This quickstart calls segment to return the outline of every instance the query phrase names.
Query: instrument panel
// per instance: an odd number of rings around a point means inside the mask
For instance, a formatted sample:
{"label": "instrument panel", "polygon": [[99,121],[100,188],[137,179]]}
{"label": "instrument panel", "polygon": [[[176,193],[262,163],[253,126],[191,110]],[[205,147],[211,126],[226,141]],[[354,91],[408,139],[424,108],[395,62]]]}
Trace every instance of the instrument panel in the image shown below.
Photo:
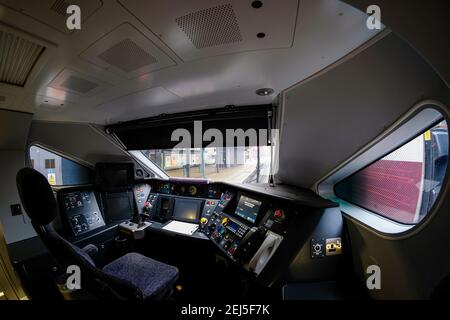
{"label": "instrument panel", "polygon": [[219,199],[221,194],[221,187],[219,184],[215,184],[188,182],[181,182],[159,181],[154,184],[153,192],[162,194],[180,196],[191,197],[206,198]]}
{"label": "instrument panel", "polygon": [[87,232],[103,227],[105,223],[97,202],[95,194],[92,190],[88,190],[84,191],[76,191],[60,194],[60,202],[62,205],[62,209],[65,214],[66,221],[70,226],[72,231],[75,236],[81,235]]}

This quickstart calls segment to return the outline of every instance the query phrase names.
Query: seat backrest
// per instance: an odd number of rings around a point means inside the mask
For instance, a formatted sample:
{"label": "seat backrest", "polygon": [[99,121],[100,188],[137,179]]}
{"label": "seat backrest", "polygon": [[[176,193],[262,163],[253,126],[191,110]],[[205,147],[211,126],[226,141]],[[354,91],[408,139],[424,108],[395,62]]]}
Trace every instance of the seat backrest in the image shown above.
{"label": "seat backrest", "polygon": [[54,229],[52,223],[58,213],[58,208],[54,194],[47,180],[42,174],[35,170],[30,168],[23,168],[17,174],[16,180],[19,195],[23,206],[27,214],[30,218],[34,228],[44,244],[63,270],[66,270],[68,266],[75,265],[79,267],[81,272],[81,283],[82,289],[85,289],[95,295],[105,298],[124,298],[139,299],[143,296],[139,289],[132,284],[121,279],[108,275],[95,266],[94,262],[88,254],[78,247],[61,237]]}

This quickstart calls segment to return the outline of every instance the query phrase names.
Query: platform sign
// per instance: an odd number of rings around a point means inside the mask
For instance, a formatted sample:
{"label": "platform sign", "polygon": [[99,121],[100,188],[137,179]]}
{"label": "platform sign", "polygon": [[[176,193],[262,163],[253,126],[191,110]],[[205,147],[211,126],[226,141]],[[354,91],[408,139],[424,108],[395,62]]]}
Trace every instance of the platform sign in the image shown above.
{"label": "platform sign", "polygon": [[56,185],[56,174],[54,173],[48,173],[47,176],[48,181],[50,185]]}

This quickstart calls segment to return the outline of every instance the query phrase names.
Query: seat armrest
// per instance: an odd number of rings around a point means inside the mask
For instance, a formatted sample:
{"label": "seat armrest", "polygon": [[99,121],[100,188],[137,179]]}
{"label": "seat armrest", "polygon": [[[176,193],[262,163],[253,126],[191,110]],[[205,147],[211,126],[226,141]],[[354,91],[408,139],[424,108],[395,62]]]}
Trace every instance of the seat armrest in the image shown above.
{"label": "seat armrest", "polygon": [[95,256],[99,251],[98,247],[92,244],[89,244],[82,248],[82,249],[84,252],[88,254],[91,258],[95,257]]}

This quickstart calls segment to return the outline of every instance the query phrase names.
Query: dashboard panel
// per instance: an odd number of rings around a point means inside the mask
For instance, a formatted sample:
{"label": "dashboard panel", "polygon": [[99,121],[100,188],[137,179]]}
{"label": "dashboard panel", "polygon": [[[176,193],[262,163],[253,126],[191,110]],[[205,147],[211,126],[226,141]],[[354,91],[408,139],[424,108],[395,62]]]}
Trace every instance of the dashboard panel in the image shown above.
{"label": "dashboard panel", "polygon": [[[194,224],[198,226],[194,236],[211,241],[220,253],[229,259],[231,263],[243,269],[265,284],[273,283],[275,274],[292,278],[283,281],[297,281],[303,278],[310,264],[309,275],[336,269],[337,260],[330,259],[325,249],[328,240],[340,238],[342,230],[342,218],[336,204],[321,198],[307,190],[296,190],[285,192],[279,188],[259,187],[183,179],[166,181],[158,179],[150,179],[143,181],[137,181],[131,186],[135,207],[130,209],[130,215],[143,214],[151,225],[150,230],[160,229],[164,233],[164,227],[172,221]],[[103,204],[101,200],[105,197],[103,190],[92,189],[61,189],[58,194],[61,210],[70,231],[77,237],[82,237],[92,231],[101,230],[107,220],[111,222],[108,203]],[[295,267],[295,271],[288,269],[297,264],[302,268]],[[324,248],[319,252],[315,252],[317,247]]]}

